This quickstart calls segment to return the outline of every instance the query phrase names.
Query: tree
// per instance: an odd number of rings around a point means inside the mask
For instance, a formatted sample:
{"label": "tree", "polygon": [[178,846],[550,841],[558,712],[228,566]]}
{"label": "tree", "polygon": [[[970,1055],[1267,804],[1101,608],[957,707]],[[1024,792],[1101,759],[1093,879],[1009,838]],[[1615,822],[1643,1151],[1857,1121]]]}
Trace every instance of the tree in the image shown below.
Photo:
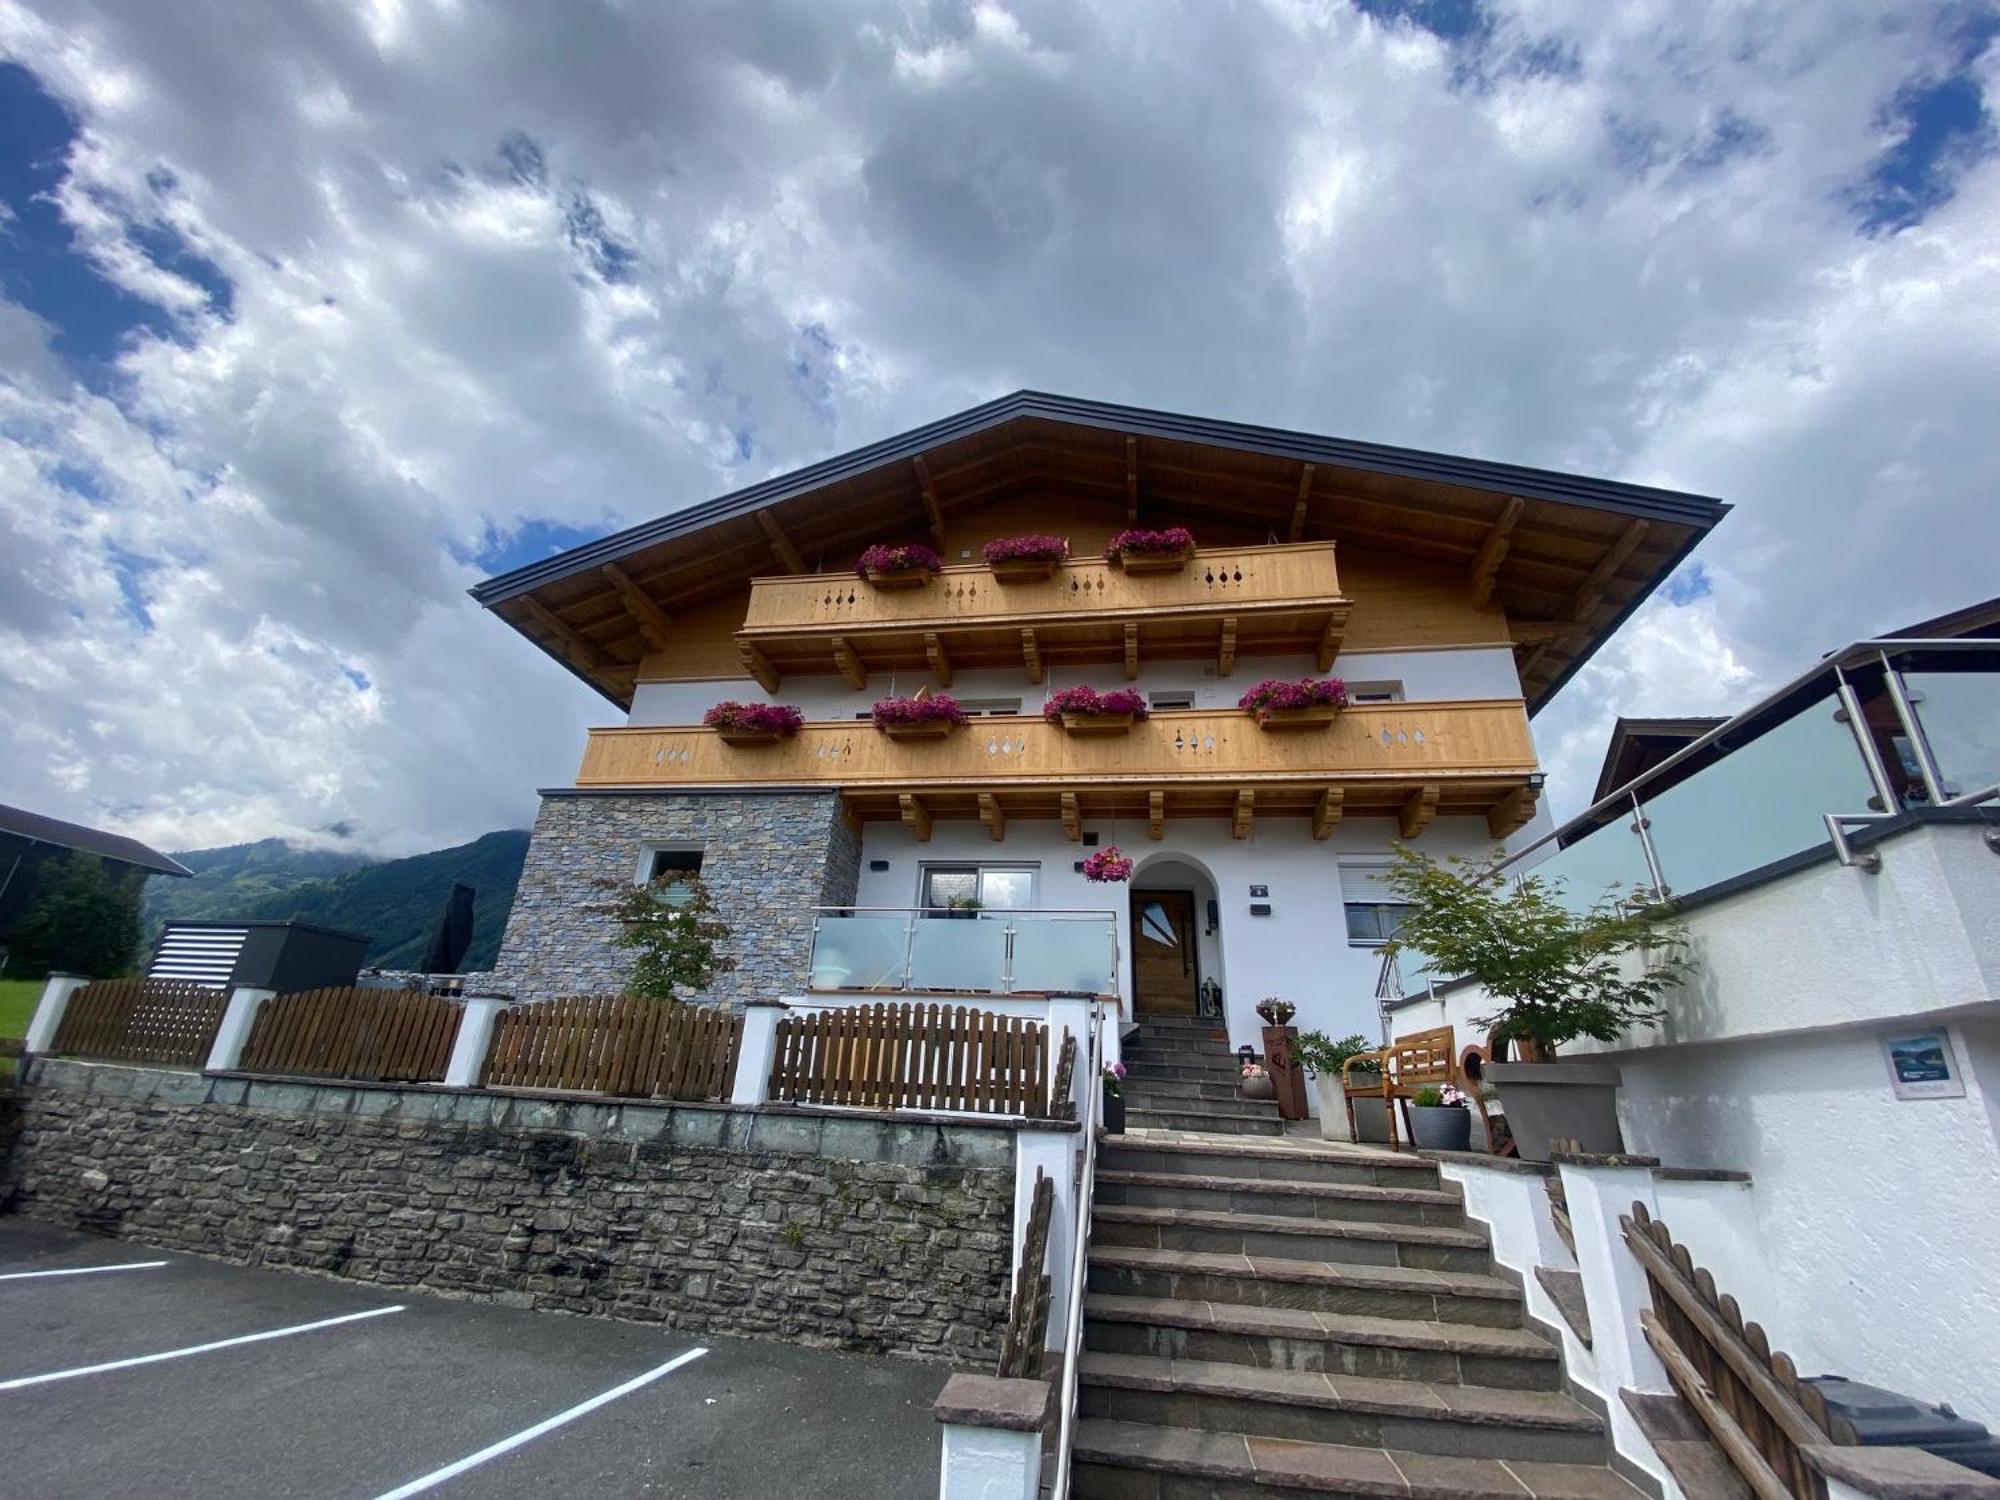
{"label": "tree", "polygon": [[[1387,951],[1417,951],[1437,976],[1474,978],[1504,1009],[1478,1021],[1508,1039],[1532,1041],[1548,1056],[1564,1043],[1585,1036],[1607,1043],[1617,1040],[1629,1027],[1663,1015],[1661,1001],[1692,967],[1684,930],[1663,920],[1664,911],[1619,902],[1613,893],[1586,912],[1578,913],[1560,903],[1561,885],[1533,875],[1516,878],[1491,865],[1454,858],[1445,866],[1400,846],[1386,882],[1409,908]],[[1629,954],[1640,957],[1636,966],[1622,962]]]}
{"label": "tree", "polygon": [[80,851],[68,851],[39,863],[35,871],[35,889],[8,944],[9,970],[23,977],[38,977],[52,970],[68,970],[99,978],[117,977],[132,970],[143,932],[140,899],[145,872],[130,866],[114,867],[98,856]]}
{"label": "tree", "polygon": [[706,988],[716,976],[736,968],[734,959],[716,952],[717,945],[731,938],[731,928],[714,917],[714,906],[704,883],[695,874],[669,875],[642,886],[612,881],[598,882],[612,895],[605,908],[622,929],[613,944],[639,953],[625,992],[669,1001],[679,999],[681,991],[696,992]]}

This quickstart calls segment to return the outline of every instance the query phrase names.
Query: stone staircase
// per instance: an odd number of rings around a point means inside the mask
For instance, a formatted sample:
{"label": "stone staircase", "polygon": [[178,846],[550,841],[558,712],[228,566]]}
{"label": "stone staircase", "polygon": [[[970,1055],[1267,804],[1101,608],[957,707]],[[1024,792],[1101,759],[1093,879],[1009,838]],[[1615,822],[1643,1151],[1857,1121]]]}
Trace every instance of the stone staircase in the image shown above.
{"label": "stone staircase", "polygon": [[[1483,1233],[1471,1225],[1429,1161],[1372,1148],[1164,1131],[1101,1140],[1087,1285],[1072,1493],[1087,1500],[1184,1500],[1294,1494],[1449,1500],[1639,1500],[1640,1492],[1608,1468],[1603,1416],[1565,1392],[1558,1347],[1526,1323],[1518,1284],[1494,1272]],[[1146,1068],[1188,1068],[1188,1075],[1158,1080],[1203,1085],[1209,1073],[1194,1063],[1150,1060],[1170,1048],[1145,1046]],[[1209,1104],[1211,1095],[1151,1095],[1145,1115],[1170,1119],[1188,1111],[1157,1099]]]}
{"label": "stone staircase", "polygon": [[1191,1018],[1149,1018],[1122,1044],[1127,1073],[1123,1091],[1127,1102],[1127,1129],[1138,1130],[1166,1129],[1211,1133],[1282,1136],[1283,1124],[1274,1102],[1245,1100],[1240,1093],[1240,1064],[1229,1048],[1226,1030],[1216,1021]]}

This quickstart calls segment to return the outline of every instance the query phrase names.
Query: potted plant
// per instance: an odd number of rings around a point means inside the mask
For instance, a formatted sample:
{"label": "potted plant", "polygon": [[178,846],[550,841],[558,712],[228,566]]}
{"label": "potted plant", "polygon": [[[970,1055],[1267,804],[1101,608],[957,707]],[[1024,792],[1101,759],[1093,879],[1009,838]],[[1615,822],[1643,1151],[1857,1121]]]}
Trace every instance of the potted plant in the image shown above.
{"label": "potted plant", "polygon": [[1453,1085],[1420,1087],[1411,1098],[1410,1123],[1412,1144],[1420,1150],[1465,1151],[1470,1147],[1471,1112],[1467,1095]]}
{"label": "potted plant", "polygon": [[1126,1102],[1122,1093],[1122,1082],[1127,1072],[1122,1060],[1102,1069],[1101,1078],[1102,1096],[1101,1101],[1103,1125],[1107,1134],[1123,1135],[1126,1127]]}
{"label": "potted plant", "polygon": [[1107,545],[1104,555],[1107,561],[1133,574],[1175,572],[1182,570],[1196,550],[1193,534],[1186,527],[1174,526],[1156,530],[1129,528],[1118,532]]}
{"label": "potted plant", "polygon": [[1102,694],[1090,686],[1077,686],[1060,690],[1050,695],[1043,708],[1043,716],[1048,723],[1059,725],[1070,734],[1122,734],[1128,732],[1134,723],[1146,719],[1150,713],[1144,696],[1136,690],[1121,689]]}
{"label": "potted plant", "polygon": [[1255,1013],[1270,1027],[1287,1027],[1296,1012],[1296,1005],[1279,997],[1269,997],[1255,1005]]}
{"label": "potted plant", "polygon": [[1265,1067],[1253,1059],[1241,1064],[1240,1090],[1244,1098],[1255,1100],[1271,1100],[1275,1098],[1275,1086]]}
{"label": "potted plant", "polygon": [[1294,1058],[1313,1074],[1319,1102],[1321,1134],[1325,1140],[1352,1140],[1342,1072],[1349,1059],[1377,1050],[1362,1034],[1352,1034],[1335,1042],[1319,1031],[1306,1031],[1297,1036],[1291,1045]]}
{"label": "potted plant", "polygon": [[948,917],[956,919],[977,919],[979,913],[983,908],[983,902],[977,896],[955,896],[947,899],[946,912]]}
{"label": "potted plant", "polygon": [[1290,1022],[1296,1013],[1297,1005],[1280,997],[1268,997],[1255,1006],[1255,1012],[1265,1024],[1262,1032],[1267,1072],[1272,1082],[1281,1118],[1292,1121],[1308,1116],[1303,1069],[1292,1050],[1298,1034]]}
{"label": "potted plant", "polygon": [[1130,880],[1135,862],[1114,844],[1095,851],[1082,862],[1082,872],[1087,880],[1096,883],[1122,883]]}
{"label": "potted plant", "polygon": [[1048,534],[1030,534],[996,539],[984,544],[982,555],[997,581],[1003,584],[1043,581],[1048,580],[1069,556],[1068,539]]}
{"label": "potted plant", "polygon": [[1318,729],[1330,726],[1348,700],[1344,683],[1340,678],[1305,678],[1297,681],[1267,679],[1250,688],[1239,700],[1238,706],[1255,718],[1260,728],[1267,730]]}
{"label": "potted plant", "polygon": [[1498,1087],[1510,1128],[1524,1160],[1547,1161],[1552,1140],[1575,1140],[1585,1152],[1614,1155],[1624,1149],[1615,1107],[1619,1070],[1604,1063],[1556,1060],[1559,1048],[1582,1037],[1615,1043],[1632,1027],[1663,1015],[1661,1002],[1693,968],[1682,929],[1663,920],[1662,913],[1608,897],[1581,913],[1561,903],[1561,885],[1533,875],[1517,879],[1488,865],[1455,859],[1444,865],[1400,848],[1386,882],[1408,909],[1388,952],[1415,950],[1432,973],[1473,979],[1501,1009],[1477,1020],[1515,1055],[1531,1050],[1537,1062],[1486,1062],[1481,1079]]}
{"label": "potted plant", "polygon": [[802,712],[793,705],[755,703],[747,704],[724,699],[710,708],[704,716],[704,724],[713,729],[724,743],[734,746],[752,746],[767,745],[796,734],[804,723]]}
{"label": "potted plant", "polygon": [[920,689],[916,695],[907,698],[895,697],[879,700],[872,706],[871,720],[875,728],[895,740],[943,739],[968,722],[968,716],[951,695]]}
{"label": "potted plant", "polygon": [[932,548],[919,544],[892,545],[876,544],[863,551],[857,563],[856,574],[878,589],[921,587],[943,569],[943,560]]}

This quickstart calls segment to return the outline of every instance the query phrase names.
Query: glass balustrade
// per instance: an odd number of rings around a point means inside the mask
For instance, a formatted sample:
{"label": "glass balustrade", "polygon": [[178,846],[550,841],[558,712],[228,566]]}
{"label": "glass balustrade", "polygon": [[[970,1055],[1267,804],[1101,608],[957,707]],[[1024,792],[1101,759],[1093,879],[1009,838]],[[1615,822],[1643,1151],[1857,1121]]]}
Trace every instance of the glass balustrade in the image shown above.
{"label": "glass balustrade", "polygon": [[1061,990],[1100,994],[1117,994],[1117,936],[1114,916],[1107,912],[984,911],[974,914],[936,910],[859,910],[850,908],[824,911],[816,918],[808,984],[810,990],[941,991],[1006,994]]}
{"label": "glass balustrade", "polygon": [[1948,799],[1977,793],[2000,784],[2000,675],[1990,671],[1906,672],[1903,678],[1937,767],[1943,795]]}
{"label": "glass balustrade", "polygon": [[1620,902],[1636,894],[1651,897],[1654,884],[1641,837],[1628,804],[1611,822],[1585,833],[1530,868],[1520,868],[1517,873],[1538,877],[1553,886],[1558,901],[1566,908],[1581,913],[1607,902]]}

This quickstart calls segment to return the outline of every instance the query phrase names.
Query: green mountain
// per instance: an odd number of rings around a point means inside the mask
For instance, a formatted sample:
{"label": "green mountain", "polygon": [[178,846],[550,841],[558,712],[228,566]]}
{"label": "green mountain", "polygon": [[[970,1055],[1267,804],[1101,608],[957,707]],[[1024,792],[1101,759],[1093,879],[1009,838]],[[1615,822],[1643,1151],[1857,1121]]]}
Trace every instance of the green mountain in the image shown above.
{"label": "green mountain", "polygon": [[149,948],[168,919],[295,919],[372,935],[365,963],[386,968],[417,968],[423,964],[452,884],[462,882],[475,888],[474,935],[462,971],[491,969],[519,877],[529,837],[524,830],[490,832],[468,844],[384,862],[342,851],[298,849],[276,839],[214,849],[177,852],[172,856],[197,873],[190,879],[152,878],[145,885]]}

